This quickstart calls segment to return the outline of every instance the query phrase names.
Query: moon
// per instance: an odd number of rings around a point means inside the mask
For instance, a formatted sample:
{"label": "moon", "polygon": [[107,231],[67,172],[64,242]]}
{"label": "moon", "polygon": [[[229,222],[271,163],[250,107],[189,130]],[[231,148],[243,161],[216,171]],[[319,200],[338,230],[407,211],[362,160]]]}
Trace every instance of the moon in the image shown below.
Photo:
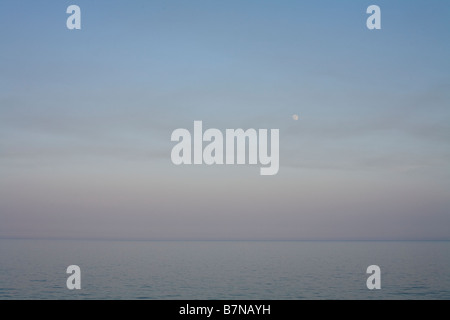
{"label": "moon", "polygon": [[296,114],[295,114],[292,116],[293,120],[297,121],[299,118],[300,117]]}

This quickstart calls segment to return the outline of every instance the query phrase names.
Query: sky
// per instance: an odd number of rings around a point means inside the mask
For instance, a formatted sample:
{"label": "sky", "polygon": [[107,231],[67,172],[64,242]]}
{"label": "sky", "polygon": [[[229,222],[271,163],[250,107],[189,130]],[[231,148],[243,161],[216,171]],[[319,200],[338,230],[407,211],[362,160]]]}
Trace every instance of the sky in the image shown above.
{"label": "sky", "polygon": [[[290,1],[258,0],[129,1],[115,0],[32,1],[2,0],[0,4],[0,238],[62,238],[178,240],[450,240],[450,89],[450,1]],[[260,176],[259,165],[173,165],[170,155],[175,143],[169,138],[176,128],[186,128],[192,132],[194,120],[202,120],[204,129],[280,129],[280,171],[274,176]],[[374,3],[381,8],[381,30],[366,29],[367,7]],[[81,8],[81,30],[68,30],[66,8],[74,3]]]}

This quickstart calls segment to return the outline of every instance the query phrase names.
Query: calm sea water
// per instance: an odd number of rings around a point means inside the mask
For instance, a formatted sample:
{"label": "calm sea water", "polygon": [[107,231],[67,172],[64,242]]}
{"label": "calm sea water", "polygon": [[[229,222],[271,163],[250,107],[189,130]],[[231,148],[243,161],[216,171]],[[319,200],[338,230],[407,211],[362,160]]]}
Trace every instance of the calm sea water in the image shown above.
{"label": "calm sea water", "polygon": [[[223,241],[188,242],[166,241],[79,241],[57,240],[8,240],[0,239],[0,299],[268,299],[272,300],[285,299],[450,299],[450,242],[281,242],[261,241],[253,242]],[[80,266],[82,290],[69,291],[66,287],[66,267],[73,264]],[[381,267],[381,290],[368,290],[366,286],[366,268],[373,263]]]}

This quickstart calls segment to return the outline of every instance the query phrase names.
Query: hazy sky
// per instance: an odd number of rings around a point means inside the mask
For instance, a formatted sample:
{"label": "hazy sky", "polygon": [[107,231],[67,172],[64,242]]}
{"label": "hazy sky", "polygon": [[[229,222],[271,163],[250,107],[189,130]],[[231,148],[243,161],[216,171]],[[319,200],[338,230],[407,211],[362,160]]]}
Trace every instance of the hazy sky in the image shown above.
{"label": "hazy sky", "polygon": [[[36,237],[150,239],[450,239],[450,1],[298,1],[276,0],[108,1],[33,1],[1,0],[0,5],[0,237]],[[179,128],[193,129],[193,120],[202,120],[204,128],[280,129],[280,170],[276,176],[260,176],[259,165],[174,166],[170,160],[172,131]],[[382,7],[382,30],[369,31],[366,27],[366,8],[373,3]],[[66,8],[73,3],[82,7],[82,30],[66,29]],[[299,121],[292,120],[293,114],[299,114]]]}

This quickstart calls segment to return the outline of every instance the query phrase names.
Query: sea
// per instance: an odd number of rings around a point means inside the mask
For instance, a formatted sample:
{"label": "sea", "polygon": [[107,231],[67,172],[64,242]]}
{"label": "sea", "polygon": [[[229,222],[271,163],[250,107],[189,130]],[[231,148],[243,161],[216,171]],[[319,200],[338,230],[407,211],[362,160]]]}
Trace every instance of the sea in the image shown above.
{"label": "sea", "polygon": [[[138,241],[0,239],[0,299],[38,300],[51,299],[78,300],[82,299],[121,300],[147,299],[152,300],[361,300],[395,300],[450,299],[450,242],[428,241],[199,241]],[[72,265],[80,266],[80,290],[69,290],[67,286],[67,268]],[[380,289],[368,289],[367,279],[372,275],[366,272],[370,265],[380,266]]]}

